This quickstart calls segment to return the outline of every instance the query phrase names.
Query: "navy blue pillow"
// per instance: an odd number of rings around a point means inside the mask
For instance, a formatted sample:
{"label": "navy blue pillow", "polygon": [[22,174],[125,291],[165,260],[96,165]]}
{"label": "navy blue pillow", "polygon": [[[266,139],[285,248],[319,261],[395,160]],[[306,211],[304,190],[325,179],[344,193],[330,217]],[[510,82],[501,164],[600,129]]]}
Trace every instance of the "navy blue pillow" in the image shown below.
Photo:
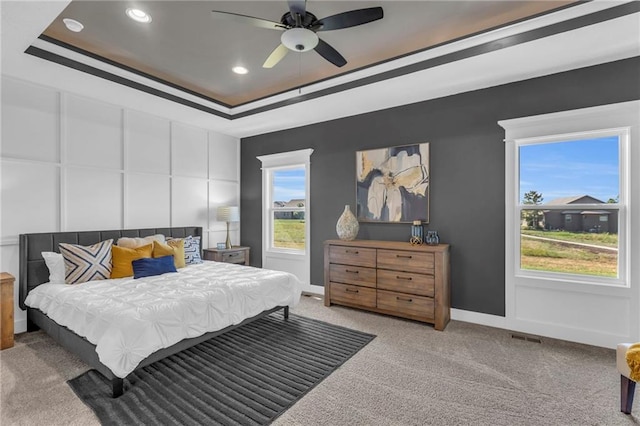
{"label": "navy blue pillow", "polygon": [[174,262],[174,257],[171,255],[155,258],[144,258],[132,261],[132,265],[134,274],[134,279],[142,278],[143,277],[159,275],[170,272],[177,272]]}

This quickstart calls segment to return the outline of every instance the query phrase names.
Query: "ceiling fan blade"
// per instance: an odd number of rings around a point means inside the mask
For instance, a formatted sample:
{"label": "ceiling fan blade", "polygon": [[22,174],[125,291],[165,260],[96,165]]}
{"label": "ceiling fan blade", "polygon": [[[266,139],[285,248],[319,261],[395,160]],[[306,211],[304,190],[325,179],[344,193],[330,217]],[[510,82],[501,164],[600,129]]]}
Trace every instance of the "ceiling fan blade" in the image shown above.
{"label": "ceiling fan blade", "polygon": [[216,11],[212,11],[212,16],[216,18],[224,18],[232,20],[238,23],[251,25],[255,27],[278,30],[283,31],[287,29],[282,23],[276,22],[254,17],[244,15],[221,11]]}
{"label": "ceiling fan blade", "polygon": [[320,39],[319,40],[318,44],[315,48],[316,53],[317,52],[324,58],[338,67],[342,67],[347,63],[346,59],[331,46],[327,43]]}
{"label": "ceiling fan blade", "polygon": [[358,9],[330,16],[319,20],[312,25],[315,27],[321,25],[317,30],[318,31],[336,30],[356,26],[378,20],[383,18],[383,9],[380,7],[372,7],[374,8]]}
{"label": "ceiling fan blade", "polygon": [[263,68],[272,68],[278,63],[285,57],[289,50],[284,44],[280,44],[269,56],[263,64]]}
{"label": "ceiling fan blade", "polygon": [[289,0],[288,3],[289,9],[292,16],[296,16],[294,15],[298,13],[303,20],[306,14],[306,0]]}

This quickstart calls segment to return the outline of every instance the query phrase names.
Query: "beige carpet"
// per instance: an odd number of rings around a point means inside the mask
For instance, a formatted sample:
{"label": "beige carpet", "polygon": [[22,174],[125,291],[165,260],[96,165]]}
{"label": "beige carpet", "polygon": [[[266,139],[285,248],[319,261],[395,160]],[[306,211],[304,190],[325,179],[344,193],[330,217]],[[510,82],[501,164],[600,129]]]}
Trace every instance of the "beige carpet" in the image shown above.
{"label": "beige carpet", "polygon": [[[540,344],[512,339],[507,331],[452,321],[444,332],[437,332],[427,325],[339,307],[326,308],[315,298],[303,297],[302,303],[291,312],[375,334],[376,338],[276,421],[275,425],[449,425],[462,424],[485,425],[634,425],[640,423],[640,396],[632,416],[626,416],[619,411],[619,376],[615,367],[615,351],[547,339]],[[88,368],[82,362],[58,346],[42,332],[18,335],[16,347],[0,352],[1,396],[0,425],[86,425],[99,424],[92,412],[77,399],[65,382]]]}

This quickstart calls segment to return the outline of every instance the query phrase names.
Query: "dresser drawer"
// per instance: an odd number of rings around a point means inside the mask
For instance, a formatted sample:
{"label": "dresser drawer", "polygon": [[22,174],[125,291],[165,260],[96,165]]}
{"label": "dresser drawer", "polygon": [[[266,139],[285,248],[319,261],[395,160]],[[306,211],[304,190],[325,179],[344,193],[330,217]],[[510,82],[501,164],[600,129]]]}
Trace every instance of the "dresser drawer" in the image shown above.
{"label": "dresser drawer", "polygon": [[331,301],[346,303],[366,307],[376,307],[376,290],[373,288],[342,284],[333,282],[330,282],[330,293]]}
{"label": "dresser drawer", "polygon": [[380,289],[413,294],[432,297],[434,296],[434,292],[435,280],[433,275],[419,274],[399,271],[385,270],[377,270],[377,288]]}
{"label": "dresser drawer", "polygon": [[352,284],[370,287],[376,287],[376,269],[357,266],[337,264],[330,264],[330,281],[348,284]]}
{"label": "dresser drawer", "polygon": [[329,259],[330,263],[334,263],[368,267],[375,268],[376,266],[376,249],[342,246],[331,246],[329,250]]}
{"label": "dresser drawer", "polygon": [[433,253],[427,253],[411,251],[404,251],[379,249],[377,252],[377,266],[378,268],[430,274],[434,274],[434,257]]}
{"label": "dresser drawer", "polygon": [[390,312],[399,316],[403,316],[425,320],[433,320],[435,316],[434,313],[434,300],[431,298],[381,290],[377,290],[377,308]]}

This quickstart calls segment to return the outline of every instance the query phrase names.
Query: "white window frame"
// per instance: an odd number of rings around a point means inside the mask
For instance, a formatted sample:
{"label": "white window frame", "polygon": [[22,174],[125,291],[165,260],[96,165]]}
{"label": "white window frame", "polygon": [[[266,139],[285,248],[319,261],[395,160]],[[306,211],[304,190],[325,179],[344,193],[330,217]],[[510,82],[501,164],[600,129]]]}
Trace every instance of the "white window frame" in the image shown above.
{"label": "white window frame", "polygon": [[273,190],[274,186],[273,182],[275,172],[282,171],[300,169],[304,169],[305,173],[305,186],[307,181],[307,168],[305,164],[296,164],[291,166],[271,167],[266,169],[266,178],[268,182],[268,186],[265,190],[265,203],[264,208],[268,218],[266,237],[267,235],[266,247],[267,251],[272,252],[295,254],[306,254],[306,237],[305,240],[305,248],[301,250],[300,249],[277,247],[274,246],[274,214],[277,212],[305,212],[305,226],[307,218],[308,185],[305,189],[305,198],[304,207],[288,207],[278,208],[274,207],[275,198],[273,194]]}
{"label": "white window frame", "polygon": [[[629,286],[628,275],[629,247],[627,235],[628,223],[627,207],[629,179],[629,151],[630,127],[618,128],[594,130],[514,139],[512,142],[515,150],[515,163],[513,167],[513,189],[516,193],[515,198],[515,209],[513,214],[517,215],[517,229],[507,230],[507,234],[513,234],[514,255],[510,262],[514,262],[515,276],[545,279],[554,279],[566,282],[600,285]],[[619,198],[618,203],[592,204],[571,204],[570,210],[611,210],[618,211],[618,269],[616,278],[548,271],[522,269],[520,263],[521,255],[519,218],[524,210],[566,210],[570,207],[563,205],[542,205],[535,207],[529,204],[524,204],[519,199],[520,189],[519,184],[520,166],[519,147],[538,144],[561,143],[567,141],[576,141],[600,138],[608,136],[614,136],[618,138],[619,154]],[[570,214],[565,214],[565,222],[573,222]]]}
{"label": "white window frame", "polygon": [[[614,348],[617,343],[625,341],[637,341],[640,337],[640,262],[630,260],[640,259],[640,100],[626,102],[501,121],[497,123],[505,129],[505,327],[512,330],[605,347]],[[541,274],[535,277],[516,274],[516,264],[520,256],[518,241],[520,234],[519,223],[518,162],[516,141],[544,137],[587,133],[624,128],[629,136],[627,147],[623,146],[625,159],[620,162],[620,176],[624,181],[619,194],[623,208],[619,233],[624,239],[619,255],[624,263],[623,279],[621,285],[603,285],[586,282],[584,278],[570,280],[563,274]]]}
{"label": "white window frame", "polygon": [[[262,179],[263,185],[262,192],[262,196],[263,258],[263,263],[267,254],[276,254],[280,256],[293,257],[308,257],[310,242],[310,218],[311,207],[310,202],[311,198],[310,189],[310,157],[314,149],[303,149],[288,152],[266,155],[256,157],[262,162]],[[273,207],[273,171],[292,169],[294,168],[304,168],[305,172],[305,207],[298,210],[305,212],[305,250],[281,248],[273,247],[273,213],[275,210]],[[288,208],[286,211],[293,210]]]}

